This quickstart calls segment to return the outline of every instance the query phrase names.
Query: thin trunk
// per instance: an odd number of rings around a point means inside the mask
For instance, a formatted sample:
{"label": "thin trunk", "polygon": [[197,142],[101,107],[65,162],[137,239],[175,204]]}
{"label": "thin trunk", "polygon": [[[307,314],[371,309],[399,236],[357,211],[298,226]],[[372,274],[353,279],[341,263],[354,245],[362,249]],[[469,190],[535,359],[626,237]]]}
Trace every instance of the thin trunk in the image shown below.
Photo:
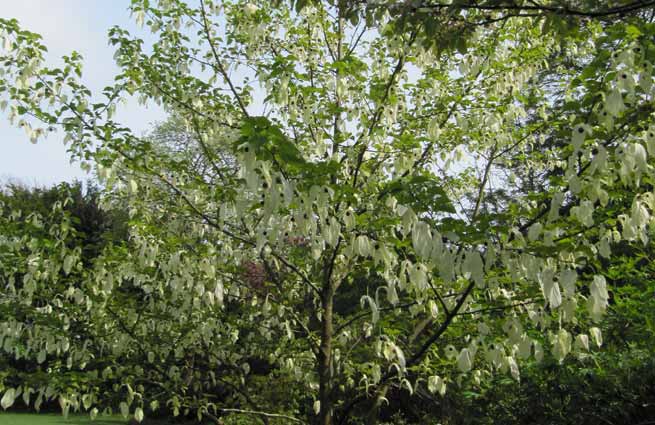
{"label": "thin trunk", "polygon": [[[323,425],[333,425],[332,375],[333,367],[332,363],[333,317],[333,308],[334,296],[338,285],[332,279],[332,272],[339,247],[338,243],[331,260],[326,264],[324,285],[321,298],[322,309],[321,342],[318,356],[319,390],[320,410],[318,424]],[[339,68],[336,68],[335,77],[335,95],[336,113],[334,119],[332,157],[338,156],[338,150],[341,137],[341,133],[339,129],[341,117],[341,101],[338,88],[340,75]],[[343,31],[341,14],[343,9],[343,5],[340,1],[337,5],[337,31],[336,62],[341,61]],[[331,175],[331,184],[337,184],[336,175]]]}
{"label": "thin trunk", "polygon": [[333,318],[333,306],[334,290],[333,285],[329,284],[324,290],[322,301],[321,343],[318,355],[319,391],[319,396],[321,407],[319,415],[319,425],[332,425],[333,411],[333,407],[331,390],[332,358]]}

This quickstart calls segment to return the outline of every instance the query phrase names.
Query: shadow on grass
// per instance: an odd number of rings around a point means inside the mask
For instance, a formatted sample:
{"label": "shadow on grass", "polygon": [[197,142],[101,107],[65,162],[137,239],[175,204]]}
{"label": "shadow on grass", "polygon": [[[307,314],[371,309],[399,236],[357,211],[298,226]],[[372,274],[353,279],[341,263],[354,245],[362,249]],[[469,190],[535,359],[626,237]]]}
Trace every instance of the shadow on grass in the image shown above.
{"label": "shadow on grass", "polygon": [[127,421],[107,420],[100,419],[96,419],[92,421],[88,418],[83,418],[63,419],[63,418],[59,421],[55,420],[48,423],[48,425],[108,425],[127,424]]}
{"label": "shadow on grass", "polygon": [[29,413],[6,414],[0,413],[0,424],[3,425],[124,425],[128,422],[122,418],[116,418],[98,417],[93,421],[87,416],[70,416],[66,418],[60,415],[48,414],[27,414]]}
{"label": "shadow on grass", "polygon": [[[88,415],[71,415],[66,418],[60,414],[52,413],[42,413],[38,414],[32,413],[5,413],[0,410],[0,425],[129,425],[129,421],[120,416],[113,416],[109,417],[98,416],[93,422]],[[145,418],[141,425],[201,425],[196,421],[171,421],[164,419]]]}

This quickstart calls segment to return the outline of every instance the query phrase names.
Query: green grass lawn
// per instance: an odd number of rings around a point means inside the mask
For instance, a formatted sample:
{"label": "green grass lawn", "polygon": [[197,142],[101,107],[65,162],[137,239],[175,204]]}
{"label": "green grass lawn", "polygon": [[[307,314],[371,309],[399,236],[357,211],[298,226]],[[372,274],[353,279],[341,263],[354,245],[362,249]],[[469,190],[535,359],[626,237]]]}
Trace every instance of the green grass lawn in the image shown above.
{"label": "green grass lawn", "polygon": [[88,415],[70,415],[66,418],[59,414],[40,414],[18,413],[0,413],[0,425],[117,425],[119,424],[124,425],[128,422],[121,417],[117,416],[108,417],[98,416],[93,422]]}
{"label": "green grass lawn", "polygon": [[[129,422],[120,415],[106,416],[99,415],[93,422],[88,415],[80,414],[72,414],[65,418],[60,414],[56,413],[8,413],[0,411],[0,425],[127,425]],[[172,422],[165,419],[161,419],[145,418],[141,425],[200,425],[196,420],[186,421],[180,419]]]}

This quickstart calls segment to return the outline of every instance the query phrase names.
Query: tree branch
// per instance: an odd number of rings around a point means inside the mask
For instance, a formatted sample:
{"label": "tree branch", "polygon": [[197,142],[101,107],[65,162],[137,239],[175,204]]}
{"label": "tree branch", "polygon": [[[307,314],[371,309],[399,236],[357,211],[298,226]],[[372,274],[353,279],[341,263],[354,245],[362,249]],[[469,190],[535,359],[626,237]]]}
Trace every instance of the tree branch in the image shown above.
{"label": "tree branch", "polygon": [[[298,423],[305,424],[306,422],[294,417],[282,414],[278,414],[265,412],[261,411],[248,410],[232,408],[218,408],[216,409],[222,412],[235,413],[250,415],[261,416],[271,418],[275,418],[286,419]],[[218,418],[213,417],[213,415],[207,414],[207,416],[213,419],[217,420]]]}
{"label": "tree branch", "polygon": [[211,35],[210,28],[205,9],[204,0],[200,0],[200,9],[203,20],[203,27],[205,35],[213,56],[216,62],[216,66],[219,72],[224,78],[228,85],[245,117],[249,117],[249,114],[241,98],[225,69],[220,59],[214,43],[212,40]]}
{"label": "tree branch", "polygon": [[532,5],[520,5],[513,1],[506,1],[502,2],[473,0],[454,2],[452,4],[440,3],[435,3],[428,0],[418,4],[410,8],[401,3],[393,5],[386,4],[378,6],[365,1],[368,8],[379,7],[395,8],[406,7],[415,13],[440,11],[443,10],[469,10],[514,12],[514,16],[523,16],[522,12],[541,12],[563,16],[572,16],[592,18],[605,18],[634,12],[654,6],[655,0],[637,0],[621,6],[585,10],[572,7],[566,2],[560,2],[561,5],[543,5],[531,1]]}

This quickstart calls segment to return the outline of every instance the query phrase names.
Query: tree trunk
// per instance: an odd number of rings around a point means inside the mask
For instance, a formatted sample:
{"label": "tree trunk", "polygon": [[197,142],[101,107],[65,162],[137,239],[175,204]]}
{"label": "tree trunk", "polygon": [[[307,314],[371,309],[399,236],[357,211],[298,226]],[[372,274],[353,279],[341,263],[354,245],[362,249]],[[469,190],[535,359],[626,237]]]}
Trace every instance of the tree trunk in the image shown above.
{"label": "tree trunk", "polygon": [[331,389],[332,361],[333,314],[333,306],[334,288],[332,284],[328,283],[327,287],[323,290],[322,304],[321,342],[318,357],[318,370],[320,383],[319,392],[320,408],[318,425],[332,425],[333,415],[333,407]]}

